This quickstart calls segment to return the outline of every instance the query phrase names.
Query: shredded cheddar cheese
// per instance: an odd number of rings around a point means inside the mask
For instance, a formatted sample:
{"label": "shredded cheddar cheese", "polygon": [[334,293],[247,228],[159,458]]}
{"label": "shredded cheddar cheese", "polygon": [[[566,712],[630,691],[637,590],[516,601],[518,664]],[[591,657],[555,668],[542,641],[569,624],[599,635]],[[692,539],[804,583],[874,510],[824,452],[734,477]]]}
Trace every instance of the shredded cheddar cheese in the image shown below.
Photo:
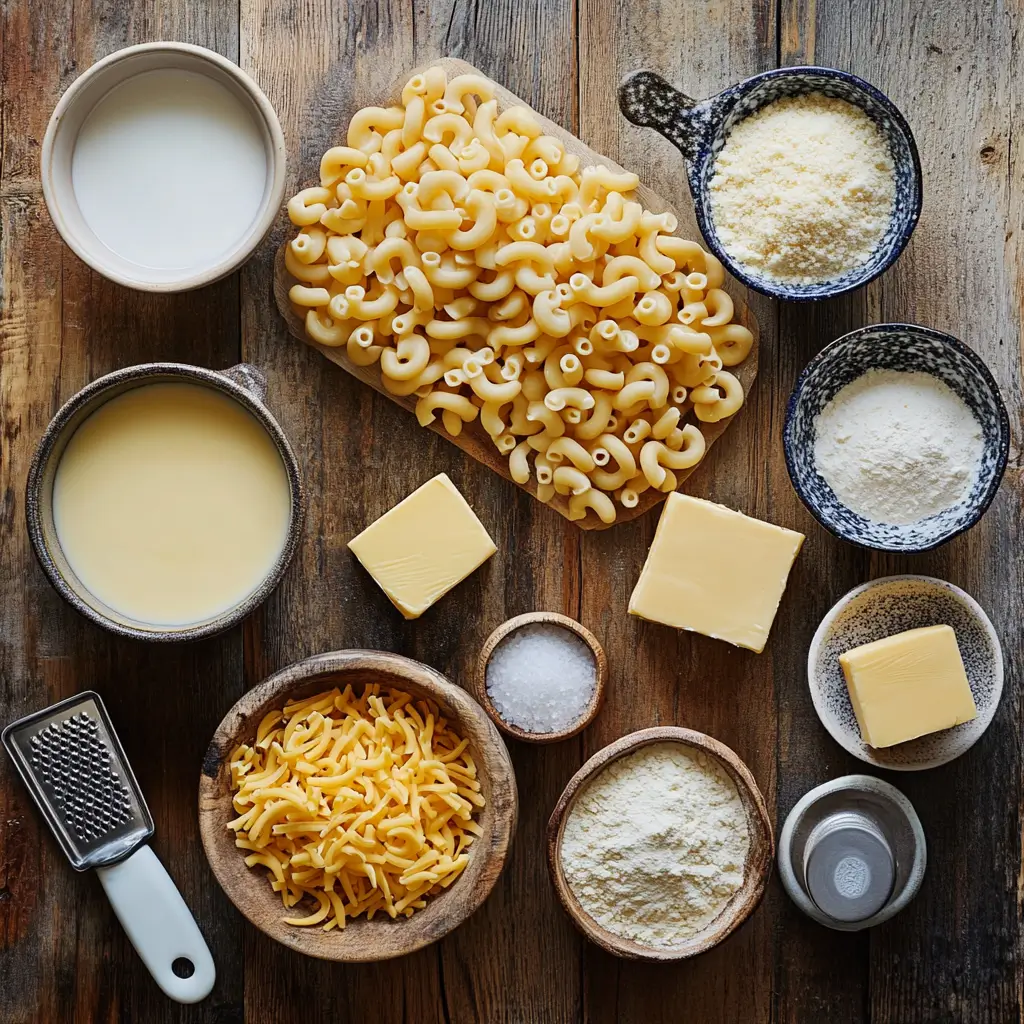
{"label": "shredded cheddar cheese", "polygon": [[246,865],[266,867],[271,886],[290,909],[308,897],[319,905],[307,916],[283,918],[289,925],[343,928],[348,918],[385,912],[391,917],[409,916],[426,905],[427,897],[451,885],[468,865],[468,848],[481,830],[473,815],[485,802],[466,740],[458,738],[432,702],[373,683],[357,695],[350,686],[325,692],[269,713],[259,725],[254,745],[241,744],[230,757],[234,809],[241,815],[226,826],[236,832],[236,845],[247,852]]}

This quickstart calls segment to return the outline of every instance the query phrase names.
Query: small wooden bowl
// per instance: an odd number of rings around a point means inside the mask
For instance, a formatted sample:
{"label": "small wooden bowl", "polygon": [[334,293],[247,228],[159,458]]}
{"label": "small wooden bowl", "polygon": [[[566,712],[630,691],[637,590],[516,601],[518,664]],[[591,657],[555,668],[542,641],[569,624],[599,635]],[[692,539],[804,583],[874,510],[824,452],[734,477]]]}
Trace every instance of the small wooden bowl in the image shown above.
{"label": "small wooden bowl", "polygon": [[[562,905],[584,936],[610,953],[623,958],[656,962],[679,961],[705,952],[722,941],[744,922],[762,899],[774,858],[774,839],[764,800],[750,771],[729,747],[703,733],[679,727],[657,727],[630,733],[600,750],[583,765],[566,786],[549,820],[547,831],[548,860],[551,877]],[[582,908],[565,877],[561,860],[561,845],[565,822],[578,795],[587,784],[612,762],[647,745],[668,742],[696,748],[716,758],[735,784],[745,811],[749,836],[749,847],[744,869],[744,882],[723,910],[703,931],[678,946],[666,949],[649,947],[609,931],[599,924]]]}
{"label": "small wooden bowl", "polygon": [[[528,743],[545,744],[561,741],[576,735],[588,726],[597,714],[604,700],[608,671],[607,660],[601,645],[593,634],[577,621],[559,613],[538,611],[524,614],[509,619],[494,630],[481,649],[473,679],[473,692],[478,701],[499,729],[511,737]],[[494,705],[487,691],[486,674],[488,662],[499,643],[519,628],[534,624],[553,624],[569,630],[585,642],[593,655],[595,662],[595,688],[591,701],[580,720],[570,728],[558,732],[544,733],[528,732],[506,721]]]}
{"label": "small wooden bowl", "polygon": [[[489,895],[504,865],[517,820],[517,789],[512,765],[502,739],[480,707],[463,690],[426,665],[385,651],[347,650],[318,655],[287,667],[246,693],[229,711],[216,731],[205,756],[199,787],[199,823],[204,849],[217,880],[239,911],[268,936],[303,954],[327,960],[354,962],[378,961],[404,955],[436,941],[460,925]],[[371,922],[362,917],[349,921],[344,929],[325,932],[320,928],[285,925],[281,919],[288,915],[278,894],[271,890],[263,869],[248,869],[226,823],[237,816],[232,806],[228,757],[239,742],[251,742],[261,719],[271,710],[326,689],[377,682],[436,702],[458,733],[469,741],[469,749],[476,763],[486,804],[478,819],[484,833],[471,846],[469,862],[460,878],[410,917],[394,920],[378,914]]]}

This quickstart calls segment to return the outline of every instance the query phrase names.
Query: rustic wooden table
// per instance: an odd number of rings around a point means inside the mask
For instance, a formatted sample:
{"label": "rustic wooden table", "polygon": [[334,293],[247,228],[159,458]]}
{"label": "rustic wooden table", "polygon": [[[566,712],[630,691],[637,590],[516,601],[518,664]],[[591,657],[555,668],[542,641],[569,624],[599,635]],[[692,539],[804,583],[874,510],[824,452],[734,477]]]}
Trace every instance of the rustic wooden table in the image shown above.
{"label": "rustic wooden table", "polygon": [[[167,1021],[569,1022],[578,1021],[1010,1022],[1024,1015],[1021,690],[1024,571],[1018,549],[1022,496],[1020,315],[1024,304],[1024,178],[1018,140],[1024,138],[1024,23],[1018,3],[809,0],[498,0],[242,2],[9,0],[0,6],[0,722],[90,686],[103,693],[157,821],[155,846],[192,907],[217,959],[218,985],[205,1004],[184,1009],[163,998],[128,944],[94,878],[72,872],[4,759],[0,757],[0,1017],[4,1022]],[[192,295],[154,297],[123,290],[92,273],[62,245],[45,211],[39,180],[40,140],[58,95],[94,60],[126,44],[178,38],[219,50],[254,76],[278,110],[289,145],[289,186],[306,182],[354,108],[377,100],[399,71],[443,53],[465,57],[687,210],[681,160],[665,141],[629,126],[616,110],[615,85],[624,71],[649,64],[697,97],[779,64],[818,62],[861,73],[895,99],[915,129],[925,171],[925,208],[914,241],[893,271],[847,300],[785,308],[752,295],[762,331],[761,373],[749,403],[687,489],[808,534],[766,652],[760,656],[628,618],[624,610],[655,528],[657,512],[603,533],[583,533],[288,336],[271,302],[272,260],[283,222],[242,273]],[[251,929],[227,902],[208,869],[195,827],[199,760],[218,720],[244,689],[290,661],[335,647],[378,647],[418,657],[465,683],[482,640],[505,617],[536,608],[564,611],[588,624],[604,642],[612,669],[605,710],[582,737],[554,747],[513,746],[522,810],[510,864],[484,909],[443,942],[397,963],[344,967],[300,958]],[[818,620],[844,591],[869,578],[904,571],[931,573],[965,587],[991,614],[1006,646],[1008,679],[999,713],[982,741],[955,764],[894,779],[918,808],[931,845],[923,892],[901,916],[869,934],[834,934],[801,917],[773,878],[764,904],[735,936],[695,962],[668,968],[618,962],[583,942],[556,904],[543,859],[543,826],[565,782],[588,754],[631,729],[672,722],[707,731],[733,747],[750,766],[779,822],[808,787],[861,767],[828,737],[812,711],[805,681],[805,651]],[[268,373],[271,404],[298,450],[311,501],[302,547],[282,586],[242,628],[193,646],[159,647],[116,640],[64,606],[33,561],[24,524],[24,483],[33,447],[59,404],[98,374],[156,358],[223,367],[247,359]],[[789,487],[779,438],[786,398],[800,369],[825,342],[863,323],[910,319],[958,334],[985,357],[1001,385],[1018,434],[1003,490],[980,526],[936,552],[918,557],[879,557],[838,542],[816,525]],[[405,624],[346,550],[346,540],[430,475],[445,470],[495,533],[499,555],[420,621]]]}

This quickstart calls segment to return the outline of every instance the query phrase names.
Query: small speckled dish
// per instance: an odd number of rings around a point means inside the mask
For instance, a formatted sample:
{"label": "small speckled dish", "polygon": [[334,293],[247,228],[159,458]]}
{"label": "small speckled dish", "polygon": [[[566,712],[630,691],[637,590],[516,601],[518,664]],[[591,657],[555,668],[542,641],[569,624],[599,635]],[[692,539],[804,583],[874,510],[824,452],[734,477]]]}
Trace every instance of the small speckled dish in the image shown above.
{"label": "small speckled dish", "polygon": [[[902,114],[886,96],[864,80],[840,70],[825,67],[808,66],[776,69],[747,79],[700,103],[680,92],[652,70],[639,70],[627,76],[618,89],[620,111],[635,125],[656,129],[678,148],[685,159],[698,225],[710,249],[736,278],[756,291],[780,299],[803,301],[834,297],[865,285],[893,264],[905,247],[917,223],[922,206],[922,177],[919,157],[911,129]],[[734,125],[768,104],[787,96],[819,93],[857,105],[873,120],[889,144],[895,171],[895,203],[889,227],[868,261],[831,280],[806,284],[786,282],[761,275],[729,256],[722,245],[713,220],[709,187],[717,157]]]}
{"label": "small speckled dish", "polygon": [[[812,640],[808,656],[808,681],[814,708],[827,731],[848,752],[875,767],[898,771],[914,771],[940,766],[964,754],[988,728],[998,706],[1003,686],[1004,668],[1001,644],[987,615],[971,596],[948,582],[926,576],[906,575],[882,578],[857,587],[840,599],[823,619]],[[872,748],[862,740],[838,656],[853,648],[903,631],[936,625],[949,625],[954,629],[978,715],[969,722],[885,749]]]}
{"label": "small speckled dish", "polygon": [[[895,323],[867,326],[846,334],[823,348],[801,373],[788,403],[783,432],[786,463],[792,484],[801,500],[821,525],[840,538],[862,546],[886,551],[919,552],[937,547],[973,526],[989,507],[1000,485],[1008,460],[1010,436],[1008,416],[997,385],[987,366],[973,350],[951,335],[916,325]],[[844,505],[817,471],[814,455],[815,419],[836,393],[871,369],[929,373],[940,380],[962,399],[983,428],[983,450],[975,484],[963,501],[930,517],[908,524],[886,524],[866,519]]]}
{"label": "small speckled dish", "polygon": [[[123,368],[94,380],[61,407],[41,438],[30,466],[26,490],[26,518],[29,535],[39,564],[60,596],[80,613],[119,636],[154,641],[195,640],[227,630],[256,609],[278,585],[297,548],[304,518],[305,502],[297,459],[283,430],[266,407],[267,380],[255,366],[243,363],[220,372],[192,365],[172,363],[151,363]],[[238,604],[206,620],[181,626],[155,625],[130,618],[113,609],[89,591],[73,571],[60,546],[53,514],[53,484],[62,453],[78,427],[104,403],[136,387],[169,382],[184,382],[213,388],[237,402],[263,427],[279,452],[289,482],[291,509],[285,546],[264,580]]]}

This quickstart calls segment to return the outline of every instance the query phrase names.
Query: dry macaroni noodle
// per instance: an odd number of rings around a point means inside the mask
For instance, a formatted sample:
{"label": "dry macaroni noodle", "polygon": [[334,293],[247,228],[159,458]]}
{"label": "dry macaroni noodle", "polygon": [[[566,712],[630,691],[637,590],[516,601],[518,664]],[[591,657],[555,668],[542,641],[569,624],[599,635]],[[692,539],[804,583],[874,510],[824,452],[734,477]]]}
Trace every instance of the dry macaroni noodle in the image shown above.
{"label": "dry macaroni noodle", "polygon": [[[314,342],[344,350],[355,365],[380,367],[382,387],[398,396],[415,396],[420,424],[439,420],[453,436],[476,418],[508,461],[511,476],[546,501],[565,491],[571,519],[592,513],[611,523],[619,506],[633,508],[645,490],[675,488],[676,474],[700,462],[706,443],[694,421],[714,424],[734,414],[744,402],[741,383],[729,370],[749,356],[754,335],[736,321],[720,262],[697,243],[673,236],[675,217],[647,211],[628,195],[638,186],[637,175],[600,166],[583,168],[558,139],[544,134],[531,111],[517,106],[499,112],[492,82],[475,74],[448,78],[434,66],[405,84],[401,106],[364,108],[352,118],[344,144],[328,149],[320,163],[320,184],[303,190],[288,202],[288,214],[300,230],[285,251],[285,266],[297,281],[289,295]],[[323,921],[337,919],[333,889],[318,898]]]}

